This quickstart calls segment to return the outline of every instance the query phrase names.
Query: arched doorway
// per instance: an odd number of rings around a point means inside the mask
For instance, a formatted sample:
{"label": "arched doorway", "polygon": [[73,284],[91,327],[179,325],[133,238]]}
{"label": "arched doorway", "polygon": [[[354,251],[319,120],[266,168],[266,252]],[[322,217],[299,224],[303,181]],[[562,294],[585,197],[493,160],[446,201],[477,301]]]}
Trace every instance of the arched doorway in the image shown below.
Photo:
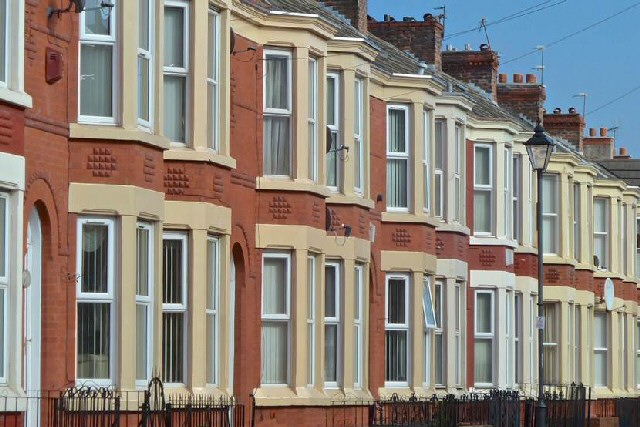
{"label": "arched doorway", "polygon": [[[25,312],[24,343],[25,347],[24,360],[24,386],[28,397],[37,397],[41,386],[41,330],[42,260],[42,225],[38,211],[34,207],[29,217],[27,231],[27,250],[25,258],[25,273],[24,290]],[[36,399],[32,399],[28,406],[25,421],[25,427],[38,427],[40,408]]]}

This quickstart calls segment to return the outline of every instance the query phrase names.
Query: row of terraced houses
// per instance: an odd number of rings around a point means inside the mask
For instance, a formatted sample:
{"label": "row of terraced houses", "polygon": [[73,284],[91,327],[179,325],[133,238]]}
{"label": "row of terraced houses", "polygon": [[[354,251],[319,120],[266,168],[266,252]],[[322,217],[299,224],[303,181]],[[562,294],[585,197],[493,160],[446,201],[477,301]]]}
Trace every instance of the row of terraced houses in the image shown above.
{"label": "row of terraced houses", "polygon": [[[460,394],[473,390],[516,389],[535,396],[538,382],[536,312],[537,297],[536,184],[524,145],[539,118],[557,145],[543,180],[545,306],[545,384],[585,383],[599,397],[637,395],[640,391],[640,338],[636,216],[640,191],[593,161],[597,153],[612,151],[613,141],[605,129],[585,135],[585,119],[574,110],[545,112],[546,88],[532,75],[499,75],[499,55],[485,44],[477,50],[442,50],[444,27],[439,17],[376,21],[367,16],[367,0],[110,0],[87,0],[80,14],[75,1],[0,0],[0,392],[11,397],[83,383],[123,390],[143,389],[154,374],[162,378],[166,393],[198,392],[247,400],[253,392],[256,407],[272,408],[257,425],[299,425],[301,414],[324,426],[323,410],[336,398]],[[604,282],[609,277],[614,283],[614,307],[605,307]]]}

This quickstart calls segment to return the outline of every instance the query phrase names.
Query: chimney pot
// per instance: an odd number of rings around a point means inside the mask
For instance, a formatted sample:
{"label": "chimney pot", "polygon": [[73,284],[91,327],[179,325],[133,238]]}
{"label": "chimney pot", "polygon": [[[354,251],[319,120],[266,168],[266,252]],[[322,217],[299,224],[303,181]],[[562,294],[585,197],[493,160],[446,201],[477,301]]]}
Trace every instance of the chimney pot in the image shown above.
{"label": "chimney pot", "polygon": [[571,114],[576,114],[577,112],[576,108],[574,107],[570,107],[568,111]]}
{"label": "chimney pot", "polygon": [[467,44],[469,43],[465,44],[465,51],[472,51],[472,49],[471,44]]}
{"label": "chimney pot", "polygon": [[608,129],[606,128],[600,128],[600,136],[602,137],[606,137],[608,132]]}
{"label": "chimney pot", "polygon": [[590,128],[589,131],[589,136],[592,137],[596,137],[596,129],[594,128]]}
{"label": "chimney pot", "polygon": [[620,156],[624,156],[624,157],[628,156],[628,151],[626,147],[620,147],[619,151],[620,155]]}
{"label": "chimney pot", "polygon": [[488,44],[484,43],[479,46],[480,51],[486,51],[490,50],[490,46]]}
{"label": "chimney pot", "polygon": [[513,83],[523,83],[523,75],[521,74],[513,74]]}
{"label": "chimney pot", "polygon": [[537,83],[537,79],[535,74],[526,74],[526,83],[530,84],[534,84]]}
{"label": "chimney pot", "polygon": [[415,18],[411,17],[403,17],[403,22],[415,22]]}
{"label": "chimney pot", "polygon": [[507,74],[502,73],[500,74],[499,75],[499,83],[507,83]]}
{"label": "chimney pot", "polygon": [[561,108],[557,107],[555,109],[554,107],[553,114],[561,114],[562,111]]}
{"label": "chimney pot", "polygon": [[425,13],[423,16],[424,21],[428,21],[432,19],[433,19],[433,15],[430,13]]}

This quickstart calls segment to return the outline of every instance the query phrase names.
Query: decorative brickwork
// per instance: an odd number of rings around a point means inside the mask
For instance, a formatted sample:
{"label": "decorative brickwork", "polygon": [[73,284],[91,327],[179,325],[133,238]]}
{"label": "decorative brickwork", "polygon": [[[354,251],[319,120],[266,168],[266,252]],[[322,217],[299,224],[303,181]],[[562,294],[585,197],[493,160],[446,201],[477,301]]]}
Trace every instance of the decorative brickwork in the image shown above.
{"label": "decorative brickwork", "polygon": [[164,182],[167,194],[174,195],[184,195],[184,190],[190,188],[190,180],[189,176],[185,173],[185,169],[180,167],[169,167],[165,175]]}
{"label": "decorative brickwork", "polygon": [[143,169],[143,173],[145,178],[145,182],[153,182],[153,179],[155,175],[155,166],[154,159],[152,155],[148,153],[146,153],[144,158]]}
{"label": "decorative brickwork", "polygon": [[223,199],[224,191],[224,182],[222,174],[218,172],[217,171],[214,175],[213,182],[213,195],[214,199],[221,200]]}
{"label": "decorative brickwork", "polygon": [[479,256],[479,260],[480,264],[484,267],[493,267],[496,261],[496,255],[493,250],[487,249],[482,249],[480,252]]}
{"label": "decorative brickwork", "polygon": [[411,242],[411,236],[407,229],[403,228],[396,228],[392,235],[392,240],[397,246],[402,247],[408,247]]}
{"label": "decorative brickwork", "polygon": [[292,212],[292,208],[286,197],[282,196],[274,196],[272,200],[269,204],[269,211],[274,219],[287,219]]}
{"label": "decorative brickwork", "polygon": [[113,171],[117,170],[117,157],[112,154],[112,150],[108,148],[103,148],[95,147],[92,152],[87,158],[87,169],[92,171],[93,177],[111,177]]}
{"label": "decorative brickwork", "polygon": [[12,122],[10,116],[7,111],[0,110],[0,144],[5,145],[9,145],[14,135],[14,131]]}

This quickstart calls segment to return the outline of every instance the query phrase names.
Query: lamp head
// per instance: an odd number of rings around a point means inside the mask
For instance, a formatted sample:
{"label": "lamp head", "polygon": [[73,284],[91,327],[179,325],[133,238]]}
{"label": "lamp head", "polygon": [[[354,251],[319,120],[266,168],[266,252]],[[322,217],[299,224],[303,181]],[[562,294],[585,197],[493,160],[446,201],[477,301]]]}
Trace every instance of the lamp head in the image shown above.
{"label": "lamp head", "polygon": [[527,150],[533,170],[538,171],[545,171],[554,148],[555,143],[550,137],[546,135],[542,126],[538,120],[536,127],[534,129],[534,135],[527,141],[524,144]]}

